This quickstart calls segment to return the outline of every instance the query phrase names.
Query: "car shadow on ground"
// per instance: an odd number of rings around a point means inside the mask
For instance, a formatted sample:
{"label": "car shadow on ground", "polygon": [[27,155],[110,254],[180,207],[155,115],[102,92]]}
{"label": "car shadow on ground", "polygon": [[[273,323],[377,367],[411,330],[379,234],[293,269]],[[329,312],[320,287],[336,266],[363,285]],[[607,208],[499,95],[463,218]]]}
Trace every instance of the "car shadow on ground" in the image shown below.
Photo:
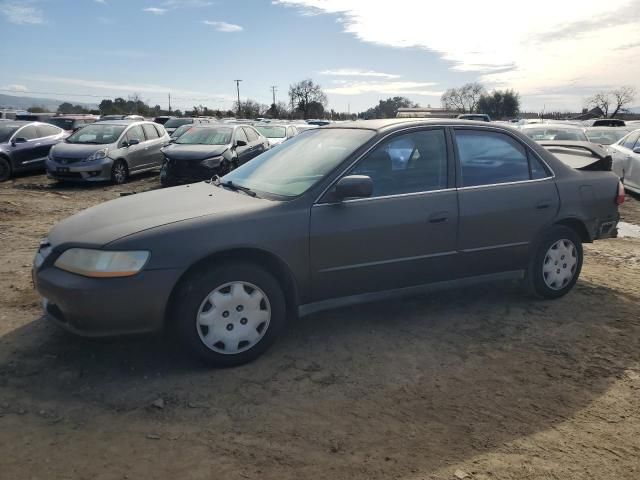
{"label": "car shadow on ground", "polygon": [[[145,336],[96,341],[77,338],[59,331],[41,318],[0,338],[0,385],[12,403],[22,402],[27,409],[49,408],[68,418],[82,417],[88,409],[114,415],[124,413],[169,423],[179,420],[184,428],[201,429],[205,419],[188,415],[193,408],[203,408],[222,436],[228,431],[264,439],[261,454],[289,456],[289,467],[306,464],[294,457],[296,450],[318,450],[318,460],[339,469],[343,460],[334,453],[341,451],[360,458],[389,458],[408,469],[439,468],[498,447],[511,440],[554,427],[597,400],[625,370],[640,360],[637,348],[640,326],[632,320],[637,313],[637,299],[582,280],[571,294],[550,303],[526,298],[515,284],[494,284],[393,301],[346,308],[305,317],[291,326],[269,352],[253,363],[236,369],[210,370],[175,351],[172,338]],[[166,401],[161,414],[149,406],[157,397]],[[295,438],[295,450],[291,451],[290,438]]]}

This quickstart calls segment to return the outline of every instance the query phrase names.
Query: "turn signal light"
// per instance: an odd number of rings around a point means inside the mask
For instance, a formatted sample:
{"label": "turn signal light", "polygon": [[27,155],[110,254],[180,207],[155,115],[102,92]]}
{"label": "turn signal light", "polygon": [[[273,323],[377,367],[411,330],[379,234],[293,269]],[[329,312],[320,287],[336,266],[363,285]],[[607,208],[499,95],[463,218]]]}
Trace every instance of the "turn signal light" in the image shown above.
{"label": "turn signal light", "polygon": [[625,199],[625,192],[624,187],[621,181],[620,181],[618,185],[618,190],[615,202],[617,205],[621,205],[624,203]]}

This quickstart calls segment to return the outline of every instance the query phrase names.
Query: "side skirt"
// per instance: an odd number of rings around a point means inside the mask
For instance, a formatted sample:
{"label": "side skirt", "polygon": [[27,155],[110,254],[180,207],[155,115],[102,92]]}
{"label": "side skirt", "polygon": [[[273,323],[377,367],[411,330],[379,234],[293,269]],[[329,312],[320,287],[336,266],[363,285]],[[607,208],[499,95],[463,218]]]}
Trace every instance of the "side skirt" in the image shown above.
{"label": "side skirt", "polygon": [[525,270],[515,270],[511,271],[476,276],[401,288],[335,298],[306,304],[298,306],[298,314],[300,317],[326,310],[344,307],[359,304],[418,295],[419,294],[472,285],[495,281],[516,280],[523,280],[525,275]]}

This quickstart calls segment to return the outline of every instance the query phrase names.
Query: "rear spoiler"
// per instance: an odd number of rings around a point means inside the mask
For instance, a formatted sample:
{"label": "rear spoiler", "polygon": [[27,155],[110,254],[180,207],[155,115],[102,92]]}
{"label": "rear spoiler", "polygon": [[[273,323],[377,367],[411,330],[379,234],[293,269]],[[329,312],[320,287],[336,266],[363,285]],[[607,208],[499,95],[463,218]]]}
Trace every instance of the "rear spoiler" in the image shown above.
{"label": "rear spoiler", "polygon": [[613,161],[611,157],[604,148],[591,142],[577,141],[542,140],[537,142],[564,163],[573,168],[578,170],[601,171],[611,171]]}

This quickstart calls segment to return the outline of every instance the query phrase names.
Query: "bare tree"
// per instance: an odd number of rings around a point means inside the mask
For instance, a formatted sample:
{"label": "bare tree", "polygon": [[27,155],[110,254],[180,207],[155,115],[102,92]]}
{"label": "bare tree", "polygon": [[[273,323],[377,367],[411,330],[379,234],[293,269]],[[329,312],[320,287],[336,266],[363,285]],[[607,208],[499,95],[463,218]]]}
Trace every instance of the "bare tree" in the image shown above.
{"label": "bare tree", "polygon": [[459,88],[451,88],[445,91],[441,98],[442,105],[445,109],[457,111],[461,113],[472,113],[476,111],[481,97],[486,91],[483,85],[476,82],[466,84]]}
{"label": "bare tree", "polygon": [[[593,108],[598,107],[603,113],[604,117],[613,118],[619,113],[624,112],[626,107],[632,103],[636,95],[636,91],[634,87],[630,86],[623,86],[609,91],[601,91],[596,93],[591,97],[587,99],[587,106]],[[608,113],[612,110],[611,114]]]}
{"label": "bare tree", "polygon": [[[310,79],[306,79],[294,84],[290,85],[289,90],[289,95],[292,106],[303,113],[304,118],[308,118],[308,115],[312,107],[317,107],[318,104],[322,105],[323,107],[327,105],[327,99],[326,95],[322,90],[320,85],[316,84]],[[313,108],[315,112],[318,108]]]}

